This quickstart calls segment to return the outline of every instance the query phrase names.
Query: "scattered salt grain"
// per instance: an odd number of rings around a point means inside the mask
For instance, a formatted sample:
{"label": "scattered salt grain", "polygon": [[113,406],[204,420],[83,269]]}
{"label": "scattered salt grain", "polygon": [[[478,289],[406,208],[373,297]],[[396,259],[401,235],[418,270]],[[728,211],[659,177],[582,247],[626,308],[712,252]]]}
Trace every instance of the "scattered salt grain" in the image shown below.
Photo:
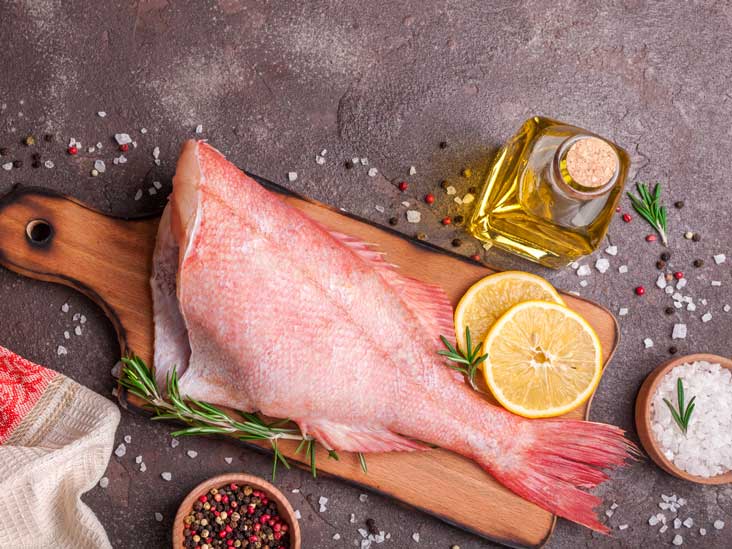
{"label": "scattered salt grain", "polygon": [[90,146],[87,148],[87,152],[91,154],[95,152],[96,150],[94,146]]}
{"label": "scattered salt grain", "polygon": [[46,160],[44,163],[44,165],[47,169],[51,169],[54,168],[55,164],[50,160]]}
{"label": "scattered salt grain", "polygon": [[716,254],[718,255],[714,255],[713,258],[716,264],[719,265],[725,262],[726,261],[726,257],[725,254]]}
{"label": "scattered salt grain", "polygon": [[377,168],[373,167],[369,169],[367,173],[368,173],[369,177],[375,177],[378,173],[378,172]]}
{"label": "scattered salt grain", "polygon": [[287,174],[288,180],[289,182],[293,182],[297,180],[298,175],[297,172],[288,172]]}
{"label": "scattered salt grain", "polygon": [[97,115],[102,118],[106,117],[107,113],[104,111],[99,111],[98,110]]}
{"label": "scattered salt grain", "polygon": [[291,490],[292,493],[296,494],[300,493],[300,489],[296,488]]}
{"label": "scattered salt grain", "polygon": [[116,141],[118,145],[121,145],[130,144],[132,141],[131,137],[126,133],[119,133],[114,136]]}
{"label": "scattered salt grain", "polygon": [[68,354],[68,352],[66,348],[62,345],[59,345],[57,349],[57,355],[59,356],[63,356]]}
{"label": "scattered salt grain", "polygon": [[420,539],[420,535],[418,532],[414,532],[412,535],[412,539],[417,543],[419,543]]}
{"label": "scattered salt grain", "polygon": [[67,341],[71,337],[69,331],[64,331],[64,337]]}
{"label": "scattered salt grain", "polygon": [[105,161],[97,159],[99,160],[95,160],[94,165],[94,169],[96,169],[101,175],[101,173],[105,173],[106,169]]}
{"label": "scattered salt grain", "polygon": [[615,502],[613,502],[610,507],[611,510],[614,510],[618,508],[618,504]]}
{"label": "scattered salt grain", "polygon": [[589,285],[588,281],[583,279],[579,283],[581,287],[585,287]]}
{"label": "scattered salt grain", "polygon": [[367,501],[368,497],[368,495],[366,494],[360,494],[359,497],[359,501],[363,503]]}
{"label": "scattered salt grain", "polygon": [[446,189],[446,194],[449,195],[455,195],[457,191],[456,190],[454,186],[448,186]]}
{"label": "scattered salt grain", "polygon": [[158,160],[160,155],[160,148],[157,146],[153,148],[152,155],[155,160]]}
{"label": "scattered salt grain", "polygon": [[724,312],[730,312],[731,309],[732,311],[732,308],[729,304],[725,304],[723,308]]}
{"label": "scattered salt grain", "polygon": [[74,330],[75,335],[80,336],[82,335],[82,330],[81,326],[76,326]]}
{"label": "scattered salt grain", "polygon": [[96,148],[99,150],[101,150],[103,148],[103,144],[101,142],[97,142],[96,144]]}
{"label": "scattered salt grain", "polygon": [[302,518],[301,513],[297,508],[294,512],[294,515],[296,519],[300,520]]}
{"label": "scattered salt grain", "polygon": [[421,212],[420,212],[416,210],[408,210],[406,213],[407,221],[411,223],[419,223],[421,220]]}
{"label": "scattered salt grain", "polygon": [[339,540],[341,539],[341,535],[339,533],[335,533],[332,538],[334,540]]}
{"label": "scattered salt grain", "polygon": [[162,472],[161,474],[161,478],[166,481],[170,481],[172,478],[172,474],[169,472]]}
{"label": "scattered salt grain", "polygon": [[384,206],[378,205],[376,205],[375,208],[379,213],[384,213],[385,211],[385,210]]}
{"label": "scattered salt grain", "polygon": [[624,274],[628,272],[628,268],[627,265],[622,265],[618,267],[618,271],[620,274]]}
{"label": "scattered salt grain", "polygon": [[454,202],[462,206],[463,200],[461,197],[457,197],[457,196],[453,199],[454,201]]}
{"label": "scattered salt grain", "polygon": [[722,285],[721,281],[713,280],[711,282],[711,286],[720,286]]}
{"label": "scattered salt grain", "polygon": [[626,316],[628,313],[628,309],[626,308],[620,308],[618,313],[620,317],[621,316]]}
{"label": "scattered salt grain", "polygon": [[672,339],[685,339],[687,334],[687,328],[686,324],[679,323],[674,325],[672,333]]}
{"label": "scattered salt grain", "polygon": [[170,445],[172,449],[178,447],[180,443],[178,439],[177,438],[173,438],[172,437]]}
{"label": "scattered salt grain", "polygon": [[694,522],[692,518],[690,516],[683,521],[683,526],[687,528],[691,528],[693,526]]}
{"label": "scattered salt grain", "polygon": [[143,134],[145,134],[149,131],[144,127],[140,129],[140,133]]}
{"label": "scattered salt grain", "polygon": [[668,525],[664,524],[659,530],[659,533],[663,533],[668,530]]}
{"label": "scattered salt grain", "polygon": [[367,166],[369,163],[369,161],[367,157],[363,157],[360,159],[360,163],[364,166]]}
{"label": "scattered salt grain", "polygon": [[573,268],[571,269],[575,270],[579,267],[579,263],[575,262],[573,262],[570,264],[570,268]]}
{"label": "scattered salt grain", "polygon": [[410,176],[416,175],[417,172],[415,166],[410,166],[409,171],[410,172],[408,172]]}
{"label": "scattered salt grain", "polygon": [[157,512],[155,512],[154,515],[156,521],[158,522],[162,522],[163,520],[163,516],[161,513]]}
{"label": "scattered salt grain", "polygon": [[591,274],[591,270],[589,266],[587,265],[580,265],[576,272],[578,276],[582,277],[584,276],[588,276]]}
{"label": "scattered salt grain", "polygon": [[202,124],[198,124],[195,129],[195,133],[198,134],[204,133],[203,132],[203,126]]}
{"label": "scattered salt grain", "polygon": [[470,193],[467,193],[462,199],[462,204],[469,204],[473,202],[474,200],[474,195]]}
{"label": "scattered salt grain", "polygon": [[143,193],[142,189],[138,189],[134,197],[134,198],[135,201],[139,201],[142,197]]}
{"label": "scattered salt grain", "polygon": [[656,286],[661,289],[665,289],[667,286],[667,282],[663,273],[660,273],[656,281]]}
{"label": "scattered salt grain", "polygon": [[109,485],[109,480],[107,476],[100,478],[99,482],[99,486],[104,489],[106,489]]}
{"label": "scattered salt grain", "polygon": [[614,512],[613,510],[609,509],[605,511],[605,515],[609,518],[613,516]]}
{"label": "scattered salt grain", "polygon": [[702,536],[705,536],[707,532],[708,531],[704,528],[700,528],[699,530],[699,534]]}
{"label": "scattered salt grain", "polygon": [[622,524],[618,526],[618,529],[622,531],[622,530],[626,530],[628,528],[628,524]]}
{"label": "scattered salt grain", "polygon": [[595,263],[595,268],[602,274],[603,274],[609,269],[610,265],[609,261],[605,258],[598,258],[596,262]]}
{"label": "scattered salt grain", "polygon": [[198,452],[194,450],[189,450],[186,452],[189,458],[194,459],[198,456]]}
{"label": "scattered salt grain", "polygon": [[123,457],[126,453],[126,447],[124,443],[120,443],[114,452],[117,457]]}
{"label": "scattered salt grain", "polygon": [[139,455],[135,457],[135,463],[139,465],[141,462],[142,464],[142,455]]}
{"label": "scattered salt grain", "polygon": [[320,155],[316,155],[315,160],[316,164],[321,165],[325,164],[325,159],[324,157]]}
{"label": "scattered salt grain", "polygon": [[329,501],[327,497],[321,496],[320,497],[318,501],[319,503],[319,512],[323,513],[327,510],[326,506],[328,502]]}
{"label": "scattered salt grain", "polygon": [[358,531],[362,538],[367,538],[368,534],[368,532],[367,530],[363,528],[359,528]]}
{"label": "scattered salt grain", "polygon": [[401,201],[401,205],[405,207],[409,207],[410,206],[410,202],[406,201],[403,201],[402,203]]}
{"label": "scattered salt grain", "polygon": [[710,321],[711,319],[712,321],[712,314],[708,312],[703,315],[702,314],[701,321],[705,323]]}
{"label": "scattered salt grain", "polygon": [[644,345],[644,348],[648,349],[654,346],[654,344],[653,340],[649,338],[645,338],[643,341]]}
{"label": "scattered salt grain", "polygon": [[618,250],[617,246],[612,245],[614,246],[609,246],[609,247],[605,249],[605,253],[612,256],[616,256],[618,252]]}
{"label": "scattered salt grain", "polygon": [[349,522],[353,524],[356,521],[355,514],[351,513],[349,518]]}
{"label": "scattered salt grain", "polygon": [[65,302],[61,307],[61,311],[64,313],[66,313],[69,311],[69,307],[68,303]]}
{"label": "scattered salt grain", "polygon": [[162,183],[159,181],[153,181],[153,187],[154,187],[159,190],[160,189],[162,188]]}
{"label": "scattered salt grain", "polygon": [[157,194],[157,190],[155,187],[151,187],[147,189],[150,196],[156,195]]}
{"label": "scattered salt grain", "polygon": [[682,522],[679,518],[675,518],[673,522],[673,525],[674,529],[678,529],[681,528],[682,524]]}
{"label": "scattered salt grain", "polygon": [[123,438],[124,442],[128,444],[129,444],[132,442],[132,438],[131,435],[125,435]]}
{"label": "scattered salt grain", "polygon": [[686,308],[687,311],[691,312],[695,311],[697,307],[696,306],[693,302],[689,302]]}
{"label": "scattered salt grain", "polygon": [[224,460],[227,464],[231,464],[233,462],[233,458],[231,457],[225,457]]}
{"label": "scattered salt grain", "polygon": [[12,170],[13,166],[13,164],[12,162],[8,162],[3,164],[2,163],[2,168],[7,171],[8,171]]}
{"label": "scattered salt grain", "polygon": [[673,545],[678,546],[682,545],[683,544],[683,540],[682,536],[678,535],[675,535],[672,541]]}
{"label": "scattered salt grain", "polygon": [[717,530],[721,530],[724,528],[725,524],[726,523],[722,520],[717,520],[713,523],[713,527]]}

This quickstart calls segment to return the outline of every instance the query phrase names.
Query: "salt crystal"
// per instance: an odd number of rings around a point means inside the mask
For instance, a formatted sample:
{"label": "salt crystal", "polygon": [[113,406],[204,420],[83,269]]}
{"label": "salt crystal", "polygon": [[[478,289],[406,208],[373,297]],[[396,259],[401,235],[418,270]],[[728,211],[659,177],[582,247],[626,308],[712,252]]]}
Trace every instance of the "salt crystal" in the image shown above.
{"label": "salt crystal", "polygon": [[203,132],[203,126],[202,124],[198,124],[195,129],[195,133],[198,134],[204,133]]}
{"label": "salt crystal", "polygon": [[118,145],[122,145],[131,143],[132,141],[131,137],[126,133],[119,133],[114,136],[116,141]]}
{"label": "salt crystal", "polygon": [[177,438],[173,438],[172,437],[170,445],[172,449],[178,447],[180,443],[178,439]]}
{"label": "salt crystal", "polygon": [[418,532],[414,532],[412,535],[412,539],[416,542],[419,543],[420,539],[420,535]]}
{"label": "salt crystal", "polygon": [[724,312],[729,312],[732,308],[729,304],[725,304],[723,308]]}
{"label": "salt crystal", "polygon": [[140,133],[143,134],[145,134],[149,131],[144,127],[140,129]]}
{"label": "salt crystal", "polygon": [[135,202],[136,201],[139,201],[141,198],[143,194],[143,193],[142,189],[138,189],[134,197]]}
{"label": "salt crystal", "polygon": [[369,169],[367,173],[368,173],[369,177],[375,177],[378,173],[378,172],[377,168],[373,167]]}
{"label": "salt crystal", "polygon": [[99,111],[98,110],[97,115],[102,118],[106,117],[106,114],[108,114],[104,111]]}
{"label": "salt crystal", "polygon": [[170,481],[172,478],[172,474],[169,472],[162,472],[161,474],[161,478],[166,481]]}
{"label": "salt crystal", "polygon": [[687,311],[691,312],[695,311],[697,307],[696,306],[693,302],[689,302],[686,308]]}
{"label": "salt crystal", "polygon": [[126,453],[126,447],[124,443],[120,443],[116,449],[115,448],[114,454],[118,457],[123,457]]}
{"label": "salt crystal", "polygon": [[82,330],[80,326],[76,326],[74,330],[75,335],[80,336],[82,335]]}
{"label": "salt crystal", "polygon": [[64,346],[60,345],[57,348],[57,355],[60,356],[66,355],[68,354],[67,350]]}
{"label": "salt crystal", "polygon": [[297,172],[293,172],[295,171],[291,172],[288,172],[287,176],[289,182],[293,182],[297,180],[298,175]]}
{"label": "salt crystal", "polygon": [[705,299],[701,299],[700,302],[703,305],[707,305],[707,300]]}
{"label": "salt crystal", "polygon": [[106,489],[109,485],[109,480],[106,476],[99,479],[99,486],[104,489]]}
{"label": "salt crystal", "polygon": [[339,540],[341,539],[341,535],[339,533],[335,533],[332,538],[334,540]]}
{"label": "salt crystal", "polygon": [[69,307],[68,303],[65,302],[61,307],[61,311],[64,313],[66,313],[69,311]]}
{"label": "salt crystal", "polygon": [[186,452],[189,458],[194,459],[198,456],[198,452],[194,450],[189,450]]}
{"label": "salt crystal", "polygon": [[96,148],[100,150],[103,148],[103,144],[101,142],[97,142],[96,144]]}
{"label": "salt crystal", "polygon": [[683,537],[677,534],[673,539],[672,543],[676,546],[679,546],[683,544]]}
{"label": "salt crystal", "polygon": [[454,202],[462,206],[463,200],[461,197],[457,197],[457,196],[453,199],[454,201]]}
{"label": "salt crystal", "polygon": [[80,320],[81,314],[79,313],[75,313],[72,318],[73,321],[76,322]]}
{"label": "salt crystal", "polygon": [[401,201],[401,205],[405,207],[409,207],[410,206],[410,202],[406,201],[403,201],[402,203]]}
{"label": "salt crystal", "polygon": [[359,501],[363,503],[367,501],[368,497],[368,495],[366,494],[360,494],[359,497]]}
{"label": "salt crystal", "polygon": [[683,306],[683,304],[681,302],[677,301],[675,302],[674,303],[674,307],[678,309],[682,308]]}
{"label": "salt crystal", "polygon": [[91,154],[92,153],[94,153],[96,149],[95,148],[94,146],[91,146],[87,148],[87,152]]}
{"label": "salt crystal", "polygon": [[716,264],[719,265],[725,262],[726,261],[726,257],[725,254],[716,254],[718,255],[714,255],[713,258]]}
{"label": "salt crystal", "polygon": [[674,288],[671,286],[667,286],[664,291],[665,291],[665,293],[669,295],[673,293],[674,292]]}
{"label": "salt crystal", "polygon": [[325,159],[324,157],[320,155],[316,155],[315,160],[316,164],[320,165],[324,165],[325,163]]}
{"label": "salt crystal", "polygon": [[701,319],[703,323],[709,322],[712,318],[712,314],[708,312],[703,315],[702,315]]}
{"label": "salt crystal", "polygon": [[474,200],[474,195],[470,193],[467,193],[462,199],[462,204],[469,204],[473,202]]}
{"label": "salt crystal", "polygon": [[12,170],[13,166],[13,164],[12,162],[8,162],[3,164],[2,163],[2,168],[7,171],[8,171]]}
{"label": "salt crystal", "polygon": [[579,284],[580,284],[581,287],[585,287],[589,285],[588,281],[583,279],[584,280],[581,280]]}
{"label": "salt crystal", "polygon": [[628,524],[622,524],[618,526],[619,531],[620,530],[626,530],[628,528]]}
{"label": "salt crystal", "polygon": [[156,195],[157,194],[157,190],[155,187],[151,187],[147,189],[150,196]]}
{"label": "salt crystal", "polygon": [[138,464],[142,463],[142,459],[143,459],[141,455],[139,455],[135,457],[135,463]]}
{"label": "salt crystal", "polygon": [[612,256],[616,256],[618,252],[618,250],[617,246],[612,245],[614,246],[609,246],[609,247],[605,249],[605,253]]}
{"label": "salt crystal", "polygon": [[668,530],[668,525],[664,524],[659,530],[659,533],[663,533]]}
{"label": "salt crystal", "polygon": [[683,521],[683,526],[687,528],[691,528],[693,526],[694,522],[692,518],[690,516]]}
{"label": "salt crystal", "polygon": [[415,166],[410,166],[409,171],[409,175],[411,176],[416,175],[417,172]]}
{"label": "salt crystal", "polygon": [[71,337],[69,331],[64,331],[64,337],[67,341]]}
{"label": "salt crystal", "polygon": [[667,287],[667,282],[663,273],[660,273],[658,277],[655,285],[661,289],[663,289]]}
{"label": "salt crystal", "polygon": [[456,190],[454,186],[448,186],[446,189],[446,194],[449,195],[454,195],[456,194]]}
{"label": "salt crystal", "polygon": [[591,274],[591,270],[589,266],[585,264],[579,267],[576,272],[578,276],[582,277],[584,276],[588,276]]}
{"label": "salt crystal", "polygon": [[319,512],[325,512],[327,509],[326,504],[327,506],[328,501],[329,501],[327,497],[321,496],[320,497],[318,501],[319,503]]}
{"label": "salt crystal", "polygon": [[48,169],[50,169],[54,168],[55,164],[51,160],[47,160],[44,162],[44,166]]}
{"label": "salt crystal", "polygon": [[570,265],[570,267],[574,270],[575,270],[579,267],[579,263],[575,262],[572,262]]}
{"label": "salt crystal", "polygon": [[596,262],[595,263],[595,268],[602,274],[603,274],[608,270],[610,265],[609,261],[605,258],[598,258]]}
{"label": "salt crystal", "polygon": [[681,280],[680,278],[676,284],[676,287],[677,289],[681,289],[685,287],[687,285],[688,281],[686,278],[682,278]]}
{"label": "salt crystal", "polygon": [[227,464],[231,464],[233,462],[233,458],[231,457],[225,457],[224,460]]}
{"label": "salt crystal", "polygon": [[682,526],[682,522],[679,518],[675,518],[673,522],[673,525],[674,529],[678,529]]}
{"label": "salt crystal", "polygon": [[626,308],[620,308],[618,313],[620,317],[621,316],[626,316],[628,313],[628,309]]}
{"label": "salt crystal", "polygon": [[363,528],[359,528],[358,531],[362,538],[367,538],[368,534],[368,532],[367,530]]}
{"label": "salt crystal", "polygon": [[654,344],[652,339],[648,338],[645,338],[643,341],[645,349],[653,347]]}
{"label": "salt crystal", "polygon": [[722,285],[721,281],[713,280],[711,282],[711,286],[720,286]]}
{"label": "salt crystal", "polygon": [[605,511],[605,515],[609,518],[613,516],[614,512],[613,510],[609,509]]}
{"label": "salt crystal", "polygon": [[674,324],[672,335],[672,339],[682,339],[686,338],[687,332],[687,328],[686,324]]}
{"label": "salt crystal", "polygon": [[296,519],[300,520],[302,518],[301,513],[297,508],[294,512],[294,515]]}
{"label": "salt crystal", "polygon": [[157,160],[159,158],[160,154],[160,148],[157,146],[153,148],[152,154],[153,158]]}
{"label": "salt crystal", "polygon": [[155,188],[158,189],[158,190],[162,188],[162,183],[159,181],[153,181],[153,183],[152,183]]}
{"label": "salt crystal", "polygon": [[132,442],[132,438],[131,435],[125,435],[123,438],[124,442],[128,444],[129,444]]}
{"label": "salt crystal", "polygon": [[628,272],[628,268],[627,265],[622,265],[618,267],[618,271],[620,274],[624,274]]}
{"label": "salt crystal", "polygon": [[120,156],[114,159],[119,164],[124,164],[127,162],[127,158],[123,155],[120,155]]}
{"label": "salt crystal", "polygon": [[349,522],[353,524],[356,521],[355,514],[351,513],[349,518]]}
{"label": "salt crystal", "polygon": [[94,169],[95,169],[100,173],[105,173],[106,169],[105,161],[101,160],[95,160],[94,165]]}
{"label": "salt crystal", "polygon": [[613,502],[610,507],[610,509],[614,510],[618,508],[618,504],[615,502]]}
{"label": "salt crystal", "polygon": [[369,161],[367,157],[362,157],[361,159],[360,157],[360,162],[363,166],[367,166],[369,163]]}
{"label": "salt crystal", "polygon": [[406,213],[407,221],[411,223],[419,223],[421,220],[421,212],[420,212],[416,210],[408,210]]}
{"label": "salt crystal", "polygon": [[360,159],[357,157],[353,157],[351,161],[354,166],[359,164],[360,163]]}
{"label": "salt crystal", "polygon": [[705,536],[707,532],[708,531],[704,528],[700,528],[699,530],[699,534],[702,536]]}
{"label": "salt crystal", "polygon": [[648,523],[650,526],[654,526],[658,524],[659,522],[659,521],[655,515],[653,515],[648,519]]}
{"label": "salt crystal", "polygon": [[717,520],[713,523],[713,527],[717,530],[721,530],[724,528],[725,524],[726,523],[722,520]]}
{"label": "salt crystal", "polygon": [[385,210],[384,206],[378,205],[376,205],[375,208],[379,213],[384,213],[385,211]]}

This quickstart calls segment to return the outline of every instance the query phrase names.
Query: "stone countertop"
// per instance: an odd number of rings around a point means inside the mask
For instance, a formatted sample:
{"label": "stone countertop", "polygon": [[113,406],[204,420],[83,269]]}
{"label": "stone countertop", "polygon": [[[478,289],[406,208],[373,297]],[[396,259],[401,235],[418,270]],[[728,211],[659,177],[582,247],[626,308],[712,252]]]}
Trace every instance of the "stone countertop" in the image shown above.
{"label": "stone countertop", "polygon": [[[716,266],[711,255],[730,252],[729,177],[732,62],[727,46],[732,29],[732,7],[724,2],[453,1],[290,2],[225,0],[186,3],[161,0],[97,3],[23,0],[4,5],[0,30],[0,145],[24,166],[0,173],[0,194],[19,181],[62,191],[107,212],[125,215],[155,211],[165,203],[179,143],[194,136],[206,138],[239,165],[314,198],[382,224],[397,215],[398,231],[426,233],[430,241],[447,248],[454,237],[464,237],[459,254],[481,253],[491,265],[537,271],[565,290],[576,291],[615,310],[630,309],[620,320],[623,341],[594,398],[591,419],[618,424],[633,433],[633,401],[643,377],[667,357],[673,322],[687,322],[690,336],[676,344],[682,354],[699,351],[731,355],[732,329],[723,305],[732,301],[730,262]],[[624,145],[634,160],[632,180],[662,181],[667,202],[685,200],[686,207],[669,211],[671,269],[684,271],[689,281],[685,293],[708,302],[693,313],[663,314],[671,299],[654,286],[659,245],[643,241],[650,229],[636,217],[630,224],[615,218],[607,239],[619,249],[605,275],[593,270],[585,288],[571,268],[551,273],[495,252],[485,252],[457,226],[441,227],[440,218],[464,212],[438,186],[448,178],[463,196],[476,181],[459,177],[463,166],[483,166],[498,146],[532,114],[542,114],[587,127]],[[179,501],[197,482],[220,472],[244,470],[267,477],[271,460],[228,441],[195,437],[171,448],[170,427],[125,411],[116,438],[133,437],[124,458],[110,458],[108,489],[95,488],[84,497],[103,522],[115,548],[168,547],[170,525]],[[732,544],[732,487],[699,487],[672,478],[647,462],[638,462],[600,489],[606,508],[617,501],[610,538],[560,520],[549,548],[666,546],[680,532],[686,547],[723,548]],[[112,327],[93,303],[65,288],[33,281],[0,269],[0,343],[33,360],[51,367],[112,398],[109,371],[119,355]],[[281,473],[278,482],[301,512],[306,548],[352,547],[367,517],[393,536],[383,547],[472,548],[495,546],[374,494],[362,503],[357,488],[295,470]],[[679,518],[694,517],[695,527],[662,533],[647,523],[663,492],[688,499]],[[75,324],[60,311],[63,302],[88,318],[80,336],[63,337]],[[128,132],[137,143],[117,165],[113,134]],[[379,175],[370,178],[364,169],[344,169],[346,158],[367,157]],[[19,142],[28,134],[54,134],[54,141],[26,149]],[[404,199],[423,211],[420,225],[406,223]],[[31,168],[33,151],[54,163],[54,168]],[[106,172],[96,177],[89,175],[95,158],[106,161]],[[71,137],[83,143],[76,157],[64,153]],[[700,243],[683,239],[684,231],[700,232]],[[140,454],[149,468],[141,474],[133,461]],[[420,200],[429,191],[438,197],[430,208]],[[729,524],[720,533],[710,526],[719,517]],[[318,497],[328,497],[327,512],[318,512]],[[405,194],[395,188],[401,178],[411,183]],[[649,289],[643,298],[632,293],[639,283]],[[56,356],[60,343],[68,347],[68,356]],[[697,257],[706,260],[703,269],[691,267]],[[161,471],[172,471],[171,482],[161,480]],[[159,147],[159,166],[153,162],[153,147]],[[707,310],[714,316],[709,323],[699,319]],[[298,172],[297,181],[287,181],[288,171]],[[653,339],[654,347],[644,349],[644,338]],[[326,148],[324,165],[314,160]],[[88,152],[98,141],[104,148]]]}

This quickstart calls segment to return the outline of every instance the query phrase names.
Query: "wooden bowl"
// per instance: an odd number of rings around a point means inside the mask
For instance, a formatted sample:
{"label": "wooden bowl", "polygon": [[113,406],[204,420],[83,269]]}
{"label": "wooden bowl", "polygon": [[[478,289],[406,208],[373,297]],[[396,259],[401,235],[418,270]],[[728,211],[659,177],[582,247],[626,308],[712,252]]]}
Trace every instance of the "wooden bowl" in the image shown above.
{"label": "wooden bowl", "polygon": [[255,489],[265,492],[272,501],[276,502],[278,512],[285,520],[289,527],[290,549],[301,549],[301,533],[293,508],[283,494],[274,486],[261,478],[241,473],[231,473],[213,477],[203,482],[194,488],[182,502],[176,515],[173,528],[173,549],[182,549],[184,541],[183,529],[183,520],[190,512],[194,503],[200,496],[205,494],[211,489],[220,487],[233,482],[242,485],[248,485]]}
{"label": "wooden bowl", "polygon": [[666,458],[654,436],[651,427],[651,405],[653,397],[662,378],[672,369],[681,364],[699,361],[706,361],[712,363],[717,363],[724,367],[732,370],[732,360],[716,355],[700,353],[684,356],[670,360],[662,364],[649,374],[642,385],[636,399],[635,410],[635,421],[638,434],[642,445],[646,452],[657,465],[670,474],[682,479],[697,483],[718,485],[732,482],[732,471],[708,478],[692,475],[674,465],[671,461]]}

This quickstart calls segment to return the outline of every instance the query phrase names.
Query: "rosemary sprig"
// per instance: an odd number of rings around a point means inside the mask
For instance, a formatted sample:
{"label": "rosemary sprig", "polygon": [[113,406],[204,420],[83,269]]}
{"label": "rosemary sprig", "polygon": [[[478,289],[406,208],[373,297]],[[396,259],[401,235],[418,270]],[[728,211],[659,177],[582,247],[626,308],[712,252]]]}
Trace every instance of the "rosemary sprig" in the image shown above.
{"label": "rosemary sprig", "polygon": [[659,234],[664,245],[668,246],[667,237],[667,212],[665,207],[660,205],[660,200],[661,188],[659,183],[655,185],[652,192],[646,184],[640,182],[635,185],[638,191],[639,197],[635,196],[629,192],[627,193],[636,212],[646,220]]}
{"label": "rosemary sprig", "polygon": [[483,344],[479,343],[476,347],[473,347],[469,326],[466,326],[465,334],[466,344],[466,349],[465,354],[450,343],[446,337],[441,335],[440,338],[447,350],[439,350],[438,354],[442,355],[455,364],[448,364],[449,367],[465,375],[469,383],[474,390],[481,392],[474,380],[479,365],[487,359],[487,354],[481,354]]}
{"label": "rosemary sprig", "polygon": [[678,410],[676,410],[669,400],[665,398],[663,399],[670,411],[675,422],[685,436],[687,433],[690,419],[695,407],[695,396],[691,398],[685,407],[685,398],[682,378],[677,378],[677,396]]}
{"label": "rosemary sprig", "polygon": [[[285,418],[268,423],[253,413],[239,412],[243,420],[234,419],[219,408],[211,404],[182,396],[179,388],[177,371],[175,367],[166,378],[167,398],[163,397],[152,372],[139,356],[122,357],[123,366],[119,383],[130,392],[144,401],[154,414],[152,420],[177,420],[189,426],[170,433],[174,437],[208,434],[226,434],[244,441],[267,440],[271,443],[274,456],[272,474],[274,479],[276,474],[278,463],[289,469],[290,465],[279,449],[278,440],[301,440],[296,453],[305,445],[307,449],[306,455],[309,459],[312,475],[316,476],[316,465],[315,440],[308,435],[304,435],[298,428],[284,427],[291,421]],[[362,469],[366,472],[364,456],[359,453]],[[329,451],[329,457],[338,460],[338,455],[333,451]]]}

